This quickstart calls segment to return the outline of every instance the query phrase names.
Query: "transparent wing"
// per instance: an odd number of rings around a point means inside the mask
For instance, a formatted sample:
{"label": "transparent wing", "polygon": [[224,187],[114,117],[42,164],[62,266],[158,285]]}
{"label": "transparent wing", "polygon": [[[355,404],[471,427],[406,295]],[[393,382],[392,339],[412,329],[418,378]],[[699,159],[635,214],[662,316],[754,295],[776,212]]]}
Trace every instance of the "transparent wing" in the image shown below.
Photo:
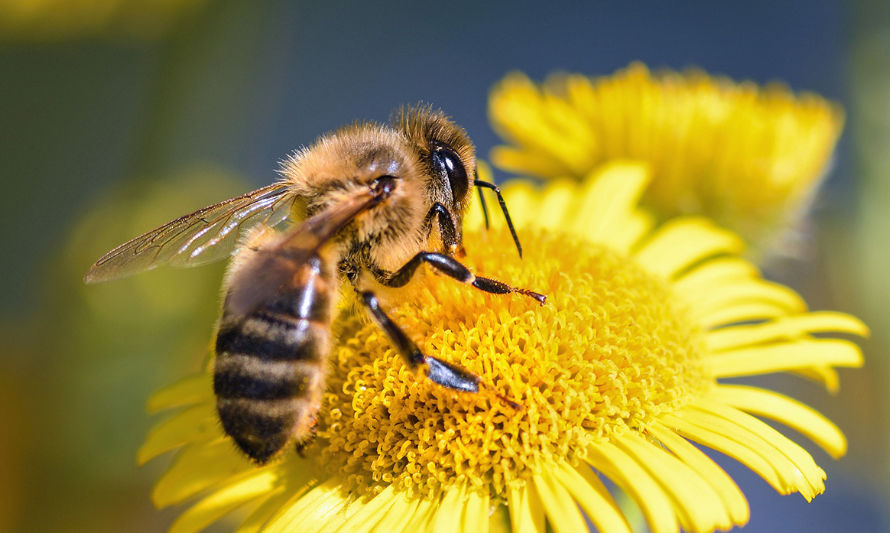
{"label": "transparent wing", "polygon": [[390,189],[371,188],[356,192],[321,211],[283,234],[280,238],[270,242],[255,251],[256,255],[236,272],[230,283],[226,302],[227,310],[237,315],[246,315],[260,303],[273,297],[285,286],[299,281],[293,274],[317,254],[319,249],[331,240],[357,216],[375,206],[389,193]]}
{"label": "transparent wing", "polygon": [[179,218],[131,240],[110,251],[94,263],[83,278],[88,284],[120,278],[165,264],[180,266],[194,266],[218,260],[230,255],[236,245],[240,231],[261,223],[271,226],[279,224],[287,217],[295,197],[284,183],[276,183],[236,197],[220,202]]}

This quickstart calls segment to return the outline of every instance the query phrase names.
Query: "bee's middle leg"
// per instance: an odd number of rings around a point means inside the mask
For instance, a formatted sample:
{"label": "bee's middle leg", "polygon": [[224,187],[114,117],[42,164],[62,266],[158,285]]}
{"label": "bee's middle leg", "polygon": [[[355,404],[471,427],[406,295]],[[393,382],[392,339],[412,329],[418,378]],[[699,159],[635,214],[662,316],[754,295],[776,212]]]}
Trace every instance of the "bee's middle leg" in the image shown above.
{"label": "bee's middle leg", "polygon": [[433,267],[440,272],[459,281],[470,284],[476,288],[489,293],[500,294],[519,293],[533,298],[542,305],[546,302],[545,295],[526,289],[513,287],[500,281],[485,277],[475,276],[469,269],[454,258],[445,254],[433,252],[420,252],[394,273],[389,273],[378,271],[372,272],[376,280],[382,284],[391,287],[401,287],[408,283],[416,270],[422,263],[426,263]]}
{"label": "bee's middle leg", "polygon": [[359,296],[377,325],[385,332],[409,367],[415,370],[425,367],[425,374],[431,381],[448,388],[461,391],[478,392],[480,378],[456,365],[451,364],[432,356],[424,355],[419,348],[386,314],[380,307],[376,297],[371,291],[360,291]]}

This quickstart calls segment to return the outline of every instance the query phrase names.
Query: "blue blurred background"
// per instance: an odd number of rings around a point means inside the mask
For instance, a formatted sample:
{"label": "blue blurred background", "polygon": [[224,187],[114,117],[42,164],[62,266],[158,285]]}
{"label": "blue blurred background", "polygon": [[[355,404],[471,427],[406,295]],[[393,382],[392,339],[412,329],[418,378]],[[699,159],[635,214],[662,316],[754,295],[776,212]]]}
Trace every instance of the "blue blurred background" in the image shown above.
{"label": "blue blurred background", "polygon": [[739,80],[784,81],[794,89],[812,91],[842,103],[848,115],[835,166],[813,212],[807,255],[768,273],[801,291],[814,309],[836,308],[864,317],[875,333],[865,344],[866,371],[841,371],[841,392],[833,398],[816,386],[790,377],[762,380],[819,408],[843,427],[850,441],[850,454],[836,463],[799,437],[829,474],[827,492],[808,505],[798,496],[781,497],[745,468],[720,459],[749,497],[752,513],[749,531],[883,531],[888,529],[888,366],[890,285],[885,280],[890,264],[890,189],[890,9],[880,0],[719,3],[599,3],[546,6],[533,2],[487,3],[456,1],[426,5],[398,1],[313,4],[303,2],[203,0],[140,1],[0,0],[0,160],[2,164],[0,294],[0,429],[0,531],[163,531],[178,511],[154,511],[148,495],[164,461],[137,468],[133,457],[152,420],[142,407],[150,392],[201,364],[215,318],[221,267],[157,272],[106,285],[84,288],[79,280],[90,263],[104,251],[138,233],[198,207],[273,180],[279,159],[319,134],[359,118],[385,120],[398,104],[423,100],[442,107],[470,132],[483,157],[498,141],[486,118],[487,90],[507,72],[519,68],[538,80],[555,69],[605,75],[638,59],[653,68],[694,66]]}

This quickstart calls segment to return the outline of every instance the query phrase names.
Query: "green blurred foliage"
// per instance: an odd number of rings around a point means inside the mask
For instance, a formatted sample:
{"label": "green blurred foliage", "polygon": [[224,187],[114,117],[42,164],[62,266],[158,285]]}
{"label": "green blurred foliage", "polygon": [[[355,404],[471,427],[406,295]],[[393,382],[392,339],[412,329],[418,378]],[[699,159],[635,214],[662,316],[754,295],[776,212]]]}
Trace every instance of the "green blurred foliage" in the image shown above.
{"label": "green blurred foliage", "polygon": [[[51,0],[0,0],[0,116],[4,116],[0,154],[5,175],[0,203],[0,236],[4,250],[15,250],[0,267],[0,334],[5,341],[0,367],[0,531],[164,531],[177,510],[156,511],[148,495],[166,460],[137,467],[135,455],[152,422],[143,405],[152,392],[202,365],[217,318],[223,263],[192,269],[162,269],[115,282],[86,286],[81,279],[89,265],[112,247],[182,214],[255,188],[243,178],[221,169],[219,160],[184,147],[220,145],[220,137],[239,134],[250,122],[248,106],[238,107],[259,25],[252,17],[267,13],[269,5],[219,1],[205,8],[205,0],[67,2]],[[244,52],[243,62],[232,61],[232,48]],[[228,118],[219,109],[232,110]]]}
{"label": "green blurred foliage", "polygon": [[863,467],[869,477],[876,478],[884,494],[890,494],[890,387],[885,386],[890,374],[890,314],[886,311],[890,298],[890,245],[890,114],[890,13],[885,2],[878,0],[857,1],[855,25],[856,31],[851,39],[852,140],[859,183],[855,217],[837,221],[828,235],[835,247],[829,263],[832,268],[828,279],[833,280],[832,291],[841,302],[849,303],[872,328],[873,335],[865,347],[867,357],[867,373],[855,377],[849,385],[858,391],[856,404],[850,406],[852,432],[850,438],[858,438],[867,445],[862,456],[879,459]]}
{"label": "green blurred foliage", "polygon": [[180,19],[197,11],[206,0],[0,0],[0,39],[21,42],[56,42],[78,37],[100,35],[131,39],[152,39],[161,36]]}
{"label": "green blurred foliage", "polygon": [[[156,180],[135,181],[114,189],[95,203],[71,229],[65,246],[54,254],[41,278],[45,280],[35,316],[17,326],[28,340],[11,355],[20,377],[0,376],[12,386],[2,388],[5,421],[17,429],[9,433],[23,436],[0,446],[0,457],[17,455],[23,459],[3,461],[20,467],[6,472],[3,487],[20,486],[0,510],[0,521],[8,512],[4,506],[19,507],[28,526],[41,531],[110,531],[137,516],[148,531],[163,517],[150,509],[147,496],[158,465],[138,470],[134,457],[151,421],[142,407],[152,391],[201,366],[218,312],[222,264],[183,270],[169,268],[99,285],[84,285],[81,278],[87,267],[107,249],[157,225],[209,203],[247,191],[244,181],[216,170],[189,170]],[[52,512],[42,512],[50,501]]]}

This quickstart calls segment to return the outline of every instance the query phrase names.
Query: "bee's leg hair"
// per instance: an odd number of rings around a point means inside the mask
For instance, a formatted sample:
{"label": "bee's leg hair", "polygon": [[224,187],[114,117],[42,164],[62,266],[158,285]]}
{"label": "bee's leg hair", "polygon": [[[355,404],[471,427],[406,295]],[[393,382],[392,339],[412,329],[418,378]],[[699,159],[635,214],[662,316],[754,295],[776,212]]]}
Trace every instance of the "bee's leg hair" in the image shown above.
{"label": "bee's leg hair", "polygon": [[296,443],[295,447],[296,451],[301,458],[305,458],[305,450],[308,446],[312,444],[316,438],[317,434],[317,426],[313,420],[309,435],[302,440]]}
{"label": "bee's leg hair", "polygon": [[427,377],[432,381],[438,384],[451,389],[470,392],[478,392],[480,379],[475,375],[457,366],[446,362],[434,357],[424,355],[413,341],[390,319],[380,307],[376,297],[371,291],[360,291],[359,295],[375,323],[387,334],[399,353],[408,365],[415,370],[423,368]]}

